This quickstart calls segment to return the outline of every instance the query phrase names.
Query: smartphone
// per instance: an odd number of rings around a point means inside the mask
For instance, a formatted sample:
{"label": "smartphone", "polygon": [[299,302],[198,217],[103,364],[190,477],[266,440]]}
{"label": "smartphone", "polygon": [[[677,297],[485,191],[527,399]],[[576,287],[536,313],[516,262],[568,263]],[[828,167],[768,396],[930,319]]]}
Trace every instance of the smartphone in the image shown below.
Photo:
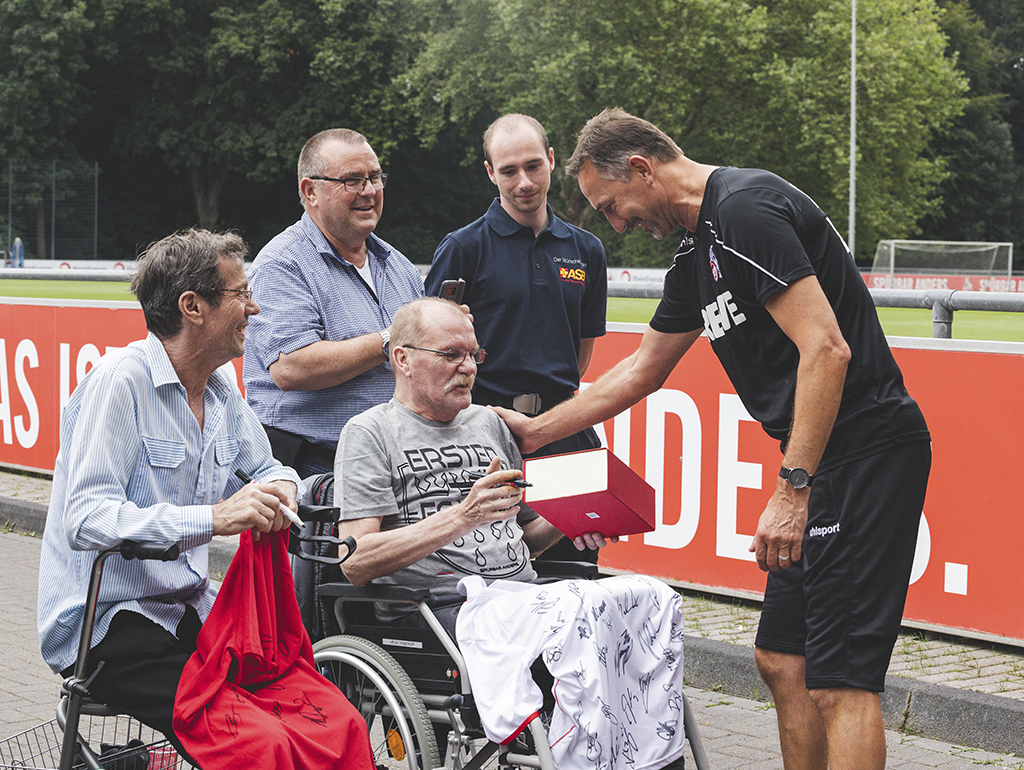
{"label": "smartphone", "polygon": [[442,282],[438,296],[444,299],[448,299],[453,301],[457,304],[461,304],[465,288],[465,282],[462,278],[455,280],[446,280]]}

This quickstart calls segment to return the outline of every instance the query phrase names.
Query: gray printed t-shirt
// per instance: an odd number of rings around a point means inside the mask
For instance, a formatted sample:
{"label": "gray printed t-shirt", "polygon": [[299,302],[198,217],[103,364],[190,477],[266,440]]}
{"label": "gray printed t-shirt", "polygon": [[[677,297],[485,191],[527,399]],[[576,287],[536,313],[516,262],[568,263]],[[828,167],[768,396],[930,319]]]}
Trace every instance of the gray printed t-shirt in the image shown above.
{"label": "gray printed t-shirt", "polygon": [[[335,503],[340,507],[342,521],[381,517],[381,531],[390,531],[416,522],[463,500],[475,481],[471,474],[485,472],[493,456],[499,456],[503,468],[522,468],[522,459],[512,435],[495,412],[473,404],[448,424],[426,420],[393,399],[350,419],[341,434],[336,462]],[[486,525],[391,576],[375,579],[375,583],[431,588],[434,606],[464,601],[457,589],[458,580],[467,575],[478,575],[488,580],[504,579],[528,582],[536,579],[520,525],[537,518],[536,512],[522,504],[518,517]],[[378,619],[387,623],[408,614],[409,610],[377,604]]]}

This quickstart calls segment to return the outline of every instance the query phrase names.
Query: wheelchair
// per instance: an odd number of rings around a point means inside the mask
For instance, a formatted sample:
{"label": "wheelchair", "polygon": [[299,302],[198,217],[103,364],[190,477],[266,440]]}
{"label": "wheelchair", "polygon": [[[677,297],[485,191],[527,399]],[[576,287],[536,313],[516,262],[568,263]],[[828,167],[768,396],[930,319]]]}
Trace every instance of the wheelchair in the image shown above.
{"label": "wheelchair", "polygon": [[[179,544],[172,542],[144,543],[127,540],[117,546],[99,552],[92,568],[75,667],[72,675],[64,680],[55,718],[0,741],[0,770],[23,768],[35,770],[103,770],[187,770],[194,767],[183,758],[163,735],[133,718],[92,698],[89,688],[99,669],[88,675],[88,660],[104,563],[110,558],[118,556],[127,559],[174,561],[180,554]],[[345,556],[326,559],[303,554],[298,557],[337,567],[351,554],[356,545],[351,538],[316,537],[314,545],[337,552],[343,545],[347,550]],[[337,509],[303,506],[298,509],[301,518],[326,520],[337,517]],[[298,528],[292,524],[288,550],[294,555],[301,552],[303,537]]]}
{"label": "wheelchair", "polygon": [[162,735],[131,718],[91,698],[88,687],[98,671],[87,677],[87,665],[97,601],[104,563],[111,557],[118,555],[126,559],[174,561],[179,556],[179,546],[175,543],[140,543],[129,540],[99,553],[92,569],[74,673],[64,681],[55,719],[0,742],[0,768],[29,768],[69,770],[83,768],[94,770],[105,767],[126,770],[149,768],[173,768],[182,770],[192,766],[179,759],[177,752]]}
{"label": "wheelchair", "polygon": [[[296,585],[312,583],[312,591],[298,599],[314,643],[314,661],[320,672],[338,686],[367,722],[377,767],[398,770],[474,770],[487,765],[555,770],[544,724],[544,713],[553,701],[526,725],[526,729],[506,746],[487,740],[481,726],[464,660],[453,640],[430,611],[430,589],[379,585],[353,586],[345,581],[338,566],[330,564],[325,539],[332,535],[332,522],[322,520],[303,527],[306,553],[302,558],[316,557],[312,574],[293,558]],[[378,625],[373,612],[374,601],[414,606],[430,630]],[[698,770],[706,770],[708,764],[691,707],[684,694],[683,713],[686,736]],[[538,562],[534,566],[560,578],[596,577],[596,565],[580,563]],[[333,506],[333,473],[307,479],[307,504]]]}

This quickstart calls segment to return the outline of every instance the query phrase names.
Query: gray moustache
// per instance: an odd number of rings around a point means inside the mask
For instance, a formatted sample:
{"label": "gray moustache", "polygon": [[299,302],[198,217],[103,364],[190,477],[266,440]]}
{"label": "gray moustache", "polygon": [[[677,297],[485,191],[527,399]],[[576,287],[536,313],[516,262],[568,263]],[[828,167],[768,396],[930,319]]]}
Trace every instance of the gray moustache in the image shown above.
{"label": "gray moustache", "polygon": [[471,390],[475,382],[475,376],[466,376],[452,379],[445,387],[445,393],[449,392],[458,387],[468,386]]}

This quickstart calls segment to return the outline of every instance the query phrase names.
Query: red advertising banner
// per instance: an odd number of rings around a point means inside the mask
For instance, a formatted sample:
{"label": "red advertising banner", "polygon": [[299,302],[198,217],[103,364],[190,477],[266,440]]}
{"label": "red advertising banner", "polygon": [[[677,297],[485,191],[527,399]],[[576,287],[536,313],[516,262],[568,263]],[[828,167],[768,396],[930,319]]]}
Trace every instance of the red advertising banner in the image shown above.
{"label": "red advertising banner", "polygon": [[[908,387],[925,412],[933,438],[933,465],[905,617],[914,622],[1024,644],[1024,573],[1017,550],[1024,537],[1021,496],[1016,487],[1024,444],[1024,355],[1017,353],[970,352],[960,349],[936,349],[929,339],[927,349],[894,349]],[[605,549],[601,556],[604,566],[645,573],[727,593],[761,593],[765,580],[748,550],[758,518],[774,487],[781,459],[780,449],[747,414],[706,341],[700,339],[661,390],[599,428],[612,451],[657,490],[657,529]],[[131,303],[50,302],[39,300],[0,305],[0,464],[51,471],[59,444],[59,411],[78,382],[103,353],[146,335],[141,311]],[[637,348],[641,334],[616,331],[598,341],[588,376],[594,378]],[[239,383],[241,360],[234,362]]]}
{"label": "red advertising banner", "polygon": [[918,274],[861,273],[869,289],[943,290],[1003,292],[1024,292],[1024,278],[1018,277],[988,275]]}
{"label": "red advertising banner", "polygon": [[[30,469],[52,470],[59,446],[59,414],[74,388],[103,354],[146,336],[145,320],[136,302],[104,303],[85,301],[21,300],[0,300],[0,464]],[[234,362],[237,382],[241,383],[241,359]]]}
{"label": "red advertising banner", "polygon": [[[1016,486],[1024,444],[1024,355],[927,349],[893,349],[908,387],[926,415],[933,440],[933,464],[904,619],[923,624],[1024,643],[1024,573],[1017,550],[1024,537],[1021,495]],[[658,528],[601,551],[604,566],[649,574],[697,586],[761,594],[766,579],[748,550],[761,512],[774,489],[782,455],[779,446],[747,414],[705,338],[699,339],[659,392],[603,425],[607,445],[657,490]],[[640,334],[612,333],[598,341],[587,379],[594,378],[639,346]]]}

